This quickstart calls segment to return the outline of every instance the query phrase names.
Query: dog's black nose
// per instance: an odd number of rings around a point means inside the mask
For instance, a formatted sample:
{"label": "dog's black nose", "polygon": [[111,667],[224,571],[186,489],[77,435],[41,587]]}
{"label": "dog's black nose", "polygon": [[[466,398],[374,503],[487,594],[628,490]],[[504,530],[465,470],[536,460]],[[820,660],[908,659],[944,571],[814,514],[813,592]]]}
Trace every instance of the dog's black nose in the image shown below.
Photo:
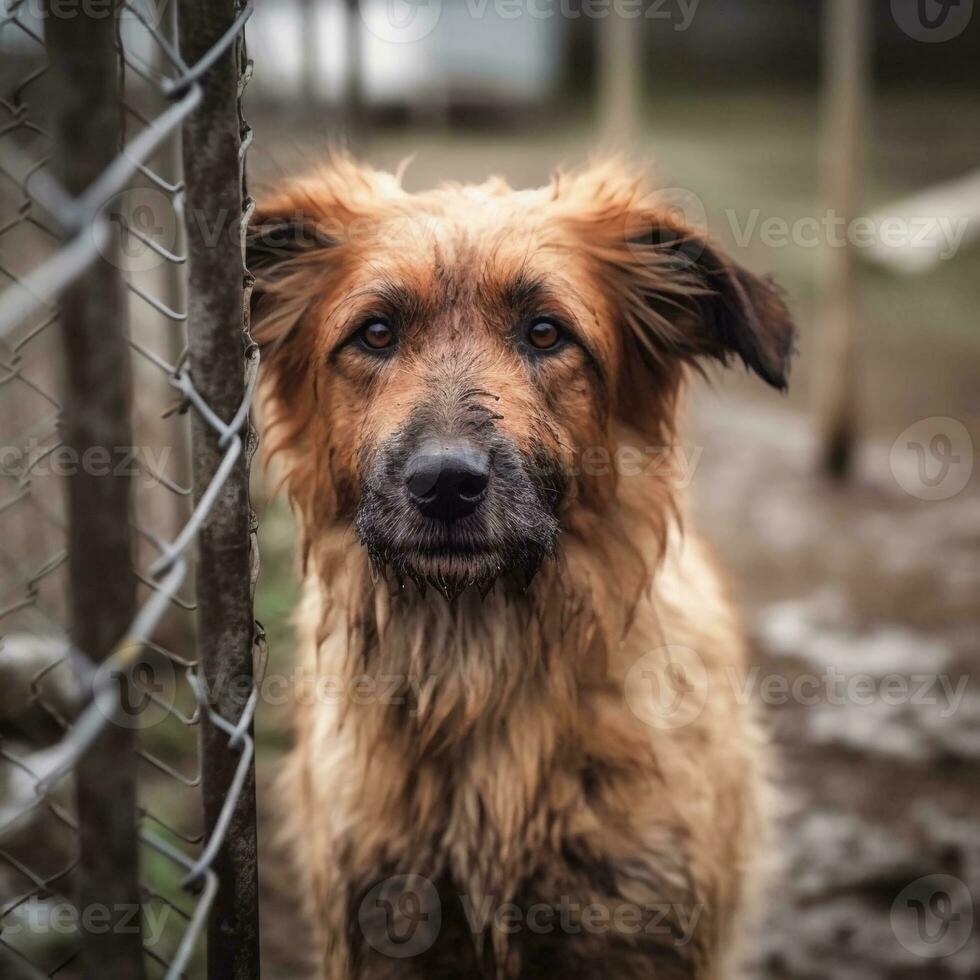
{"label": "dog's black nose", "polygon": [[472,513],[485,495],[490,475],[490,460],[488,454],[468,442],[454,440],[427,444],[414,452],[407,462],[404,475],[407,488],[417,507],[427,517],[448,523],[453,522]]}

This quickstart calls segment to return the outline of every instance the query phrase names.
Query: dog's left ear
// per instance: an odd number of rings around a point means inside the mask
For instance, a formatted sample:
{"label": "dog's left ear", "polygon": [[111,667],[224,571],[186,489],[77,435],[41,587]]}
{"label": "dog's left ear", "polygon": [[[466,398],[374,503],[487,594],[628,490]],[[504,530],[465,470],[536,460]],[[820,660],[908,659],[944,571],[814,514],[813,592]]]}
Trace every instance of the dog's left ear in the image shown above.
{"label": "dog's left ear", "polygon": [[771,386],[784,391],[787,386],[790,363],[795,350],[796,330],[781,291],[770,278],[756,275],[734,261],[704,235],[683,225],[675,216],[650,214],[641,219],[649,223],[645,232],[630,234],[627,244],[635,262],[633,290],[626,293],[631,302],[629,318],[641,341],[688,358],[711,357],[726,364],[735,356]]}
{"label": "dog's left ear", "polygon": [[593,256],[607,295],[616,304],[645,361],[662,365],[678,358],[691,363],[708,356],[727,364],[734,356],[771,385],[781,390],[786,388],[790,360],[795,348],[795,329],[780,291],[774,284],[739,265],[656,194],[648,193],[643,180],[613,160],[553,183],[555,199],[568,207],[566,215],[576,229],[582,249]]}

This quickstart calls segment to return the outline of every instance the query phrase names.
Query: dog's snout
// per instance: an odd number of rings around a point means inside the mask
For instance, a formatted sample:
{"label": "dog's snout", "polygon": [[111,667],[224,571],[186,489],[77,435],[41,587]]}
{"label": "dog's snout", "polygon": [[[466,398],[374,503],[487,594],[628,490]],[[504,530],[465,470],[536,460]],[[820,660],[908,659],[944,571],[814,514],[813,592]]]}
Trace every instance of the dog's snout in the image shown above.
{"label": "dog's snout", "polygon": [[414,452],[406,464],[404,476],[406,486],[412,499],[420,511],[427,517],[447,523],[453,522],[472,513],[484,497],[490,479],[490,459],[488,454],[467,441],[443,441],[425,445]]}

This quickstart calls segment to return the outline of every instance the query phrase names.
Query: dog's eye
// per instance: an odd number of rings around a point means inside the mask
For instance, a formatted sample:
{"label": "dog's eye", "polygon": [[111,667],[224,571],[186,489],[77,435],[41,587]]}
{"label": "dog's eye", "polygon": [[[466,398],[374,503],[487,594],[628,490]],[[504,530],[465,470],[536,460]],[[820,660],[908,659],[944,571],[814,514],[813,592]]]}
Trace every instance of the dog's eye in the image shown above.
{"label": "dog's eye", "polygon": [[371,350],[385,350],[393,345],[395,338],[395,333],[391,326],[382,321],[374,321],[362,327],[359,336],[363,344]]}
{"label": "dog's eye", "polygon": [[527,330],[526,335],[528,343],[537,350],[549,350],[555,348],[562,339],[562,331],[558,325],[548,320],[541,320],[532,324]]}

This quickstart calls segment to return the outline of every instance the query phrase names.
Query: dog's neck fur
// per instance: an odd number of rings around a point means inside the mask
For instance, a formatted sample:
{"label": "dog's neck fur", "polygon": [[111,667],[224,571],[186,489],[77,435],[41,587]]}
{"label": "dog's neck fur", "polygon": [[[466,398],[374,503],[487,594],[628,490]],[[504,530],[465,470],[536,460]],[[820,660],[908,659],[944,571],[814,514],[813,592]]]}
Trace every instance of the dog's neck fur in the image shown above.
{"label": "dog's neck fur", "polygon": [[[582,689],[604,685],[608,678],[610,659],[628,630],[637,604],[650,587],[666,541],[669,508],[634,508],[620,500],[614,514],[594,515],[579,510],[578,520],[601,520],[606,532],[598,545],[585,528],[566,527],[558,557],[547,561],[526,591],[505,577],[484,597],[471,588],[450,603],[436,592],[374,576],[364,553],[339,532],[322,539],[313,557],[314,568],[307,589],[316,595],[320,625],[318,648],[330,647],[340,661],[317,666],[343,678],[349,690],[367,677],[375,691],[382,685],[397,695],[396,703],[350,705],[342,714],[343,724],[352,723],[387,741],[395,738],[415,760],[459,747],[474,736],[498,730],[506,717],[546,703],[558,730],[574,727]],[[324,644],[339,631],[345,642]]]}

